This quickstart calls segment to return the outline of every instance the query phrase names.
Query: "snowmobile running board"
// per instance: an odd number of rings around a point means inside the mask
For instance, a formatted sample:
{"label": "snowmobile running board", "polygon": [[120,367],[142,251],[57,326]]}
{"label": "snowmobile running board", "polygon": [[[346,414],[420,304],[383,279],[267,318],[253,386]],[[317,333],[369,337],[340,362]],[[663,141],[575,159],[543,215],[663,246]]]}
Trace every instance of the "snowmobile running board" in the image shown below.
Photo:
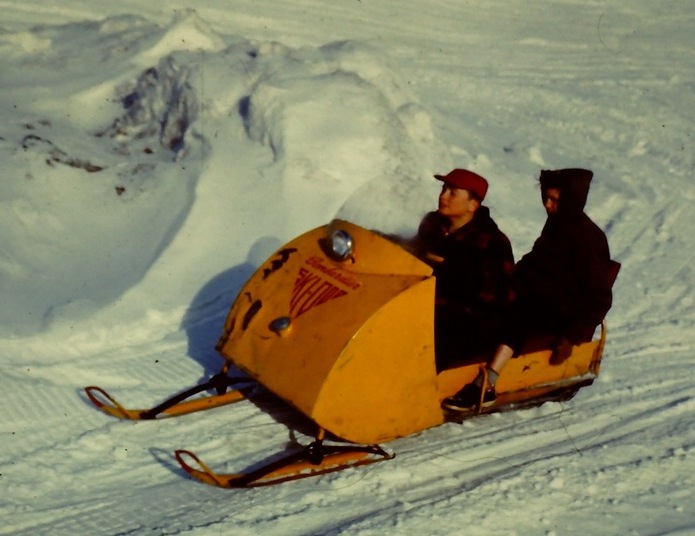
{"label": "snowmobile running board", "polygon": [[[106,413],[116,418],[132,420],[149,420],[177,416],[213,408],[229,404],[245,399],[250,388],[244,389],[236,389],[226,392],[227,388],[236,384],[251,384],[255,383],[247,378],[227,377],[225,369],[214,376],[207,382],[193,387],[171,397],[160,404],[150,409],[127,409],[106,391],[98,386],[89,386],[85,388],[85,393],[94,406]],[[217,394],[186,400],[194,395],[210,389],[215,389]]]}
{"label": "snowmobile running board", "polygon": [[509,393],[503,393],[498,396],[496,402],[490,405],[484,406],[481,401],[478,405],[466,410],[455,410],[443,408],[447,422],[461,423],[465,420],[477,416],[492,413],[499,413],[537,407],[549,402],[564,402],[572,399],[581,388],[591,385],[596,377],[592,374],[587,374],[586,376],[574,381],[557,382],[551,384]]}
{"label": "snowmobile running board", "polygon": [[[174,455],[182,468],[193,478],[206,484],[223,488],[246,488],[271,485],[293,480],[339,471],[349,467],[365,465],[395,458],[395,454],[389,453],[377,445],[324,445],[323,440],[324,431],[320,430],[314,442],[307,445],[302,449],[277,460],[266,463],[260,467],[243,473],[229,474],[215,473],[193,453],[187,450],[177,450]],[[201,469],[193,468],[187,459],[193,460]]]}

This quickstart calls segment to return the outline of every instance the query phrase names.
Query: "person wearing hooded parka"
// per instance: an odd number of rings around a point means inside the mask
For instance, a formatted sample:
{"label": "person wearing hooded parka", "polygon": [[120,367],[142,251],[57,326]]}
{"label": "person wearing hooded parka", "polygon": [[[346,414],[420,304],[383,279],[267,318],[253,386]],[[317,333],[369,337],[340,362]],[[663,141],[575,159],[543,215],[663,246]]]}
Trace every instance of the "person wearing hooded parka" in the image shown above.
{"label": "person wearing hooded parka", "polygon": [[[524,322],[512,322],[517,328],[510,327],[509,341],[501,341],[515,348],[522,342],[523,331],[533,331],[536,326],[542,331],[558,331],[560,336],[575,345],[591,339],[595,329],[601,322],[612,305],[612,291],[611,260],[606,235],[584,212],[593,172],[582,169],[542,170],[540,177],[541,192],[548,216],[540,236],[536,241],[531,251],[517,263],[515,272],[517,299],[517,310],[530,310],[533,314]],[[553,194],[560,198],[549,199]]]}
{"label": "person wearing hooded parka", "polygon": [[618,264],[611,260],[606,234],[584,213],[593,173],[589,170],[573,168],[540,171],[541,196],[548,217],[540,235],[529,252],[518,261],[515,268],[515,284],[516,298],[504,323],[500,344],[488,364],[475,381],[443,401],[443,407],[452,410],[467,410],[479,403],[481,391],[484,387],[483,405],[489,405],[495,402],[494,384],[504,365],[518,352],[531,335],[542,333],[552,333],[554,337],[550,365],[560,365],[570,356],[573,346],[591,339],[596,328],[602,321],[612,304],[612,287]]}

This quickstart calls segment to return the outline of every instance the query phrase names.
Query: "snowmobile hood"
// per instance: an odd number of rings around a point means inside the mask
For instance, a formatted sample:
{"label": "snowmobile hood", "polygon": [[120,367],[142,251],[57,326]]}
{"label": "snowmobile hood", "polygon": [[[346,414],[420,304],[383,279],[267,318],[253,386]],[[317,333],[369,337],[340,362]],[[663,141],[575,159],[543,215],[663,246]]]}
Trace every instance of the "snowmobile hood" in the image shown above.
{"label": "snowmobile hood", "polygon": [[576,214],[583,212],[588,196],[590,185],[593,175],[592,171],[578,168],[568,168],[570,169],[548,170],[542,170],[540,176],[541,189],[552,188],[556,188],[560,190],[560,197],[558,205],[558,213],[563,215]]}

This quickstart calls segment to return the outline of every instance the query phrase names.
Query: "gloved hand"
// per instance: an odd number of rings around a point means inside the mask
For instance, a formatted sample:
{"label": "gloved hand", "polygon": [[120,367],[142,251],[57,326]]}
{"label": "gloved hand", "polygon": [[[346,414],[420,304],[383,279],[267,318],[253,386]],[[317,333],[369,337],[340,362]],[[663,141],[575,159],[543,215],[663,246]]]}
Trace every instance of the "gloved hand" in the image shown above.
{"label": "gloved hand", "polygon": [[559,365],[563,363],[568,359],[572,352],[573,344],[569,340],[564,337],[560,337],[560,339],[556,343],[552,353],[550,357],[549,363],[554,366]]}

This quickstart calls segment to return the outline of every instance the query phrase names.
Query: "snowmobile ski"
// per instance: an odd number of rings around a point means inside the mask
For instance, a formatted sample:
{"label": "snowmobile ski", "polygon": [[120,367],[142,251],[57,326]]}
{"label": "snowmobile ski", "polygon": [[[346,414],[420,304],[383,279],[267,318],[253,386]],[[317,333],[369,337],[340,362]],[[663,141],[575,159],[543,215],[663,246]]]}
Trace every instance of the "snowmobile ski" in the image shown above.
{"label": "snowmobile ski", "polygon": [[[252,383],[248,378],[230,377],[224,371],[215,375],[207,382],[195,386],[171,397],[155,407],[148,409],[127,409],[106,391],[99,386],[89,386],[85,388],[85,392],[90,401],[99,409],[108,414],[117,418],[132,420],[149,420],[177,416],[222,406],[245,399]],[[210,389],[215,389],[216,394],[188,400],[191,396]],[[233,389],[227,392],[227,388],[236,384],[247,384],[247,388]]]}
{"label": "snowmobile ski", "polygon": [[[339,471],[344,469],[378,462],[394,458],[395,454],[389,453],[377,445],[325,445],[320,435],[316,440],[298,451],[247,472],[232,474],[216,473],[195,454],[187,450],[176,450],[175,456],[180,465],[191,477],[206,484],[223,488],[246,488],[271,485],[293,480]],[[191,466],[190,459],[198,465],[199,469]]]}

